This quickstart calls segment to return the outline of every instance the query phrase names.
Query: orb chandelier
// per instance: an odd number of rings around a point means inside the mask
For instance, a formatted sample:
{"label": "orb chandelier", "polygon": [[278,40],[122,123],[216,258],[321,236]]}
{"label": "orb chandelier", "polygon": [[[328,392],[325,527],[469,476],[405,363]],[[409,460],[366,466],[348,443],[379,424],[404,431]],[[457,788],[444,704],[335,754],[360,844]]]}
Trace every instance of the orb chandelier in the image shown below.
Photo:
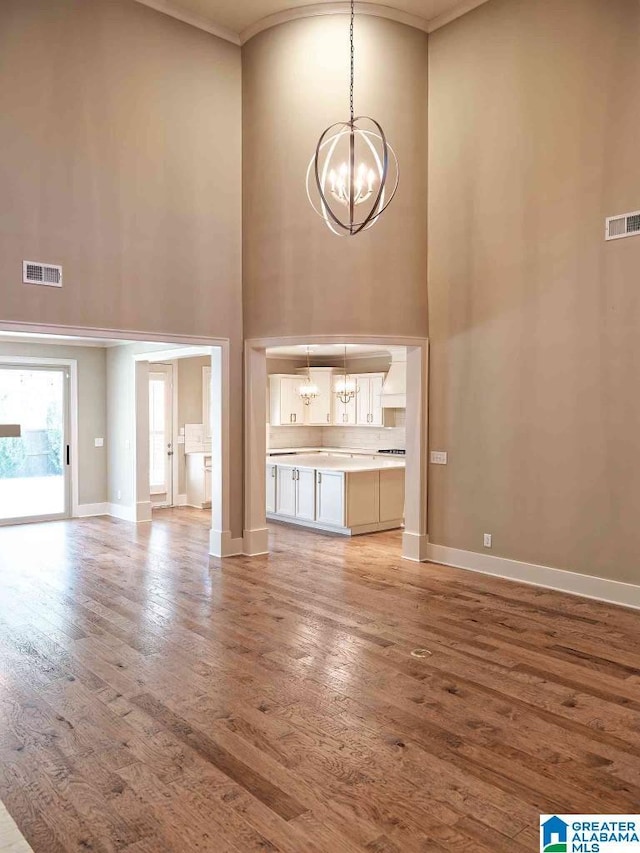
{"label": "orb chandelier", "polygon": [[302,398],[304,405],[309,406],[313,400],[319,396],[319,390],[316,384],[312,382],[310,371],[310,364],[309,347],[307,347],[307,373],[304,382],[299,386],[298,391],[299,396]]}
{"label": "orb chandelier", "polygon": [[354,0],[350,1],[350,121],[334,123],[322,133],[308,167],[306,177],[307,196],[312,206],[332,232],[339,236],[353,236],[372,227],[393,199],[399,183],[398,160],[380,124],[374,119],[367,116],[354,116],[354,72],[355,68],[354,23],[355,15]]}
{"label": "orb chandelier", "polygon": [[355,397],[358,392],[356,381],[349,376],[347,372],[347,349],[345,345],[344,353],[343,373],[334,385],[334,392],[338,400],[345,405],[351,402]]}

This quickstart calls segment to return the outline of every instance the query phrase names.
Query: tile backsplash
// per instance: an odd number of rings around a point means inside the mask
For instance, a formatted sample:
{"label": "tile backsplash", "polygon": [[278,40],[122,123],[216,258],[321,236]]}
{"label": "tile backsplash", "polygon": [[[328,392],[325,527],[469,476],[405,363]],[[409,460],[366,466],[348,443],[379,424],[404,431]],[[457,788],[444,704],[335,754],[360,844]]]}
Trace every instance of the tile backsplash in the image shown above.
{"label": "tile backsplash", "polygon": [[322,445],[329,447],[343,447],[370,450],[399,448],[404,449],[406,440],[404,427],[386,428],[329,426],[321,428],[322,432]]}
{"label": "tile backsplash", "polygon": [[268,448],[273,449],[293,447],[318,447],[322,446],[322,427],[298,426],[267,426],[267,444]]}
{"label": "tile backsplash", "polygon": [[369,450],[400,448],[404,449],[406,440],[404,425],[392,428],[352,427],[330,426],[326,427],[284,426],[268,427],[267,444],[270,449],[304,447],[340,447]]}

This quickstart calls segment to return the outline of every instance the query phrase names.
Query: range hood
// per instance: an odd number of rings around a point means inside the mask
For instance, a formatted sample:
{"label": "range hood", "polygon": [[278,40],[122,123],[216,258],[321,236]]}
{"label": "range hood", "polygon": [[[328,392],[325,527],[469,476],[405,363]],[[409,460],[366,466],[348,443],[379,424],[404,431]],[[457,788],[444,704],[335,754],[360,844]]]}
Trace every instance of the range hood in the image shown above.
{"label": "range hood", "polygon": [[383,384],[381,399],[382,408],[406,409],[406,348],[397,352],[393,350],[391,354],[392,358],[389,370]]}

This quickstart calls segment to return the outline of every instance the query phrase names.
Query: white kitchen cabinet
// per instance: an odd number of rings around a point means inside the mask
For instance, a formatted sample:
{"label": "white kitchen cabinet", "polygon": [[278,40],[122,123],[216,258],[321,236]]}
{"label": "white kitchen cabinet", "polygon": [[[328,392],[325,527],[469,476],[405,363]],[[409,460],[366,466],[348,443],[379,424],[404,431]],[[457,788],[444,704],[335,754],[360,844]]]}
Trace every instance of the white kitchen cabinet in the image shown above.
{"label": "white kitchen cabinet", "polygon": [[[312,400],[309,405],[305,407],[304,424],[314,426],[325,426],[332,423],[334,397],[333,390],[334,374],[334,368],[311,368],[309,372],[312,381],[317,387],[319,396]],[[298,371],[299,375],[298,385],[305,381],[307,374],[306,368]]]}
{"label": "white kitchen cabinet", "polygon": [[192,452],[186,454],[186,483],[187,505],[201,509],[211,508],[212,492],[211,480],[212,472],[212,457],[210,453]]}
{"label": "white kitchen cabinet", "polygon": [[[344,460],[307,453],[300,456],[298,464],[290,464],[288,459],[267,462],[267,516],[311,528],[326,530],[348,536],[402,527],[404,511],[404,465],[379,460],[351,459]],[[275,467],[275,487],[268,482],[274,478],[269,469]]]}
{"label": "white kitchen cabinet", "polygon": [[316,499],[315,488],[316,474],[315,469],[303,468],[296,468],[296,517],[303,520],[314,521],[316,514]]}
{"label": "white kitchen cabinet", "polygon": [[334,407],[334,412],[333,421],[334,425],[346,426],[347,425],[356,425],[357,421],[357,395],[346,404],[335,398]]}
{"label": "white kitchen cabinet", "polygon": [[270,397],[270,426],[291,425],[303,425],[305,416],[305,406],[298,392],[302,380],[298,375],[274,374],[269,377]]}
{"label": "white kitchen cabinet", "polygon": [[338,472],[318,471],[316,487],[316,522],[341,527],[345,527],[344,510],[344,473]]}
{"label": "white kitchen cabinet", "polygon": [[296,486],[295,473],[296,469],[292,466],[277,465],[276,490],[276,514],[295,517],[296,505]]}
{"label": "white kitchen cabinet", "polygon": [[278,465],[276,477],[275,514],[310,521],[315,521],[315,469]]}
{"label": "white kitchen cabinet", "polygon": [[361,374],[355,377],[358,389],[356,397],[356,425],[371,426],[383,426],[382,392],[384,379],[384,374]]}
{"label": "white kitchen cabinet", "polygon": [[277,467],[272,464],[266,464],[266,511],[269,513],[276,513],[277,478]]}

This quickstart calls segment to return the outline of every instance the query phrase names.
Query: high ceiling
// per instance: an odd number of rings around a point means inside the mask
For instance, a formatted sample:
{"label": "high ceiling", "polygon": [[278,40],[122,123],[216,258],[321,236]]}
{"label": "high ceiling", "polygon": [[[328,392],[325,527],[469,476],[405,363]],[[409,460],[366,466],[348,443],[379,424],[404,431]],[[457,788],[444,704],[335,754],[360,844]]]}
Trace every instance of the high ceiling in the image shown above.
{"label": "high ceiling", "polygon": [[[235,41],[242,42],[266,27],[292,17],[298,17],[309,14],[324,14],[347,11],[348,3],[343,0],[274,0],[137,0],[147,5]],[[356,12],[383,15],[429,31],[478,6],[487,0],[387,0],[369,0],[362,2],[356,1]]]}

